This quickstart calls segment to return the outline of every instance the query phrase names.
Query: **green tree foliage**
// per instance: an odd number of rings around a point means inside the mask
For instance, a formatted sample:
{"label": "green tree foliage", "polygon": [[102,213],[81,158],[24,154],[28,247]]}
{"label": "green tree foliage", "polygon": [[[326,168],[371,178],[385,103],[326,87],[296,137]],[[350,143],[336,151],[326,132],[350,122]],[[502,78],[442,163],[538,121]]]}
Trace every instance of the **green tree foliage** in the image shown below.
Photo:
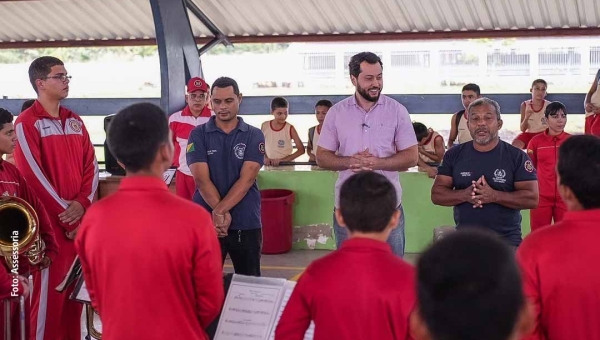
{"label": "green tree foliage", "polygon": [[[129,47],[96,47],[74,48],[52,48],[30,49],[0,49],[0,64],[10,64],[27,63],[38,57],[46,55],[54,56],[66,62],[85,62],[99,60],[105,58],[116,57],[124,60],[149,57],[157,55],[157,46],[131,46]],[[287,48],[290,44],[236,44],[232,47],[226,47],[221,44],[209,50],[208,54],[214,55],[225,54],[260,53],[268,53],[281,51]]]}

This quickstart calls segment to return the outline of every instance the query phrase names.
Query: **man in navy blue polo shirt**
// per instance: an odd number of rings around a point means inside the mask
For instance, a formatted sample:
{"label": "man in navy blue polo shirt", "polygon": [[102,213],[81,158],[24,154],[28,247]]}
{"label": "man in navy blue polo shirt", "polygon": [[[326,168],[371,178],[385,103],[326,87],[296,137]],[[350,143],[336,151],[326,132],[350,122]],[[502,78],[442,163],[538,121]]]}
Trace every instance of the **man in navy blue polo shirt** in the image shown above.
{"label": "man in navy blue polo shirt", "polygon": [[260,276],[260,259],[262,239],[260,203],[261,199],[256,180],[259,171],[263,164],[265,151],[264,136],[261,130],[245,123],[242,118],[237,116],[242,98],[237,82],[231,78],[221,77],[214,82],[211,91],[212,107],[215,113],[208,122],[193,129],[189,137],[186,158],[197,187],[193,200],[211,212],[221,247],[223,262],[229,252],[236,274]]}
{"label": "man in navy blue polo shirt", "polygon": [[526,153],[499,139],[498,131],[502,126],[500,107],[496,101],[486,98],[481,98],[472,102],[468,108],[467,124],[473,140],[454,147],[447,151],[440,166],[432,188],[431,199],[434,204],[445,206],[454,206],[454,218],[458,229],[465,227],[483,227],[495,231],[516,248],[522,242],[520,210],[536,208],[538,203],[538,188],[536,170]]}

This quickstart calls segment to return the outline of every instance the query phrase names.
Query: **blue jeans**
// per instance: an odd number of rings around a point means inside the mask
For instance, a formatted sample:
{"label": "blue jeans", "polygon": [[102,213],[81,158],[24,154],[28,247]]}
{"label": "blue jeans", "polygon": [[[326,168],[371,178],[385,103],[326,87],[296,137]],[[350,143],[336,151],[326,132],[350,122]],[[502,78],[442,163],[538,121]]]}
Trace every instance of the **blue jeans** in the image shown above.
{"label": "blue jeans", "polygon": [[[404,254],[405,244],[405,219],[403,209],[401,204],[398,209],[401,215],[398,223],[397,228],[393,229],[387,241],[387,242],[391,247],[394,254],[402,258]],[[333,225],[335,236],[337,249],[340,249],[341,245],[348,237],[348,229],[339,225],[335,216],[335,207],[334,209],[333,221]]]}

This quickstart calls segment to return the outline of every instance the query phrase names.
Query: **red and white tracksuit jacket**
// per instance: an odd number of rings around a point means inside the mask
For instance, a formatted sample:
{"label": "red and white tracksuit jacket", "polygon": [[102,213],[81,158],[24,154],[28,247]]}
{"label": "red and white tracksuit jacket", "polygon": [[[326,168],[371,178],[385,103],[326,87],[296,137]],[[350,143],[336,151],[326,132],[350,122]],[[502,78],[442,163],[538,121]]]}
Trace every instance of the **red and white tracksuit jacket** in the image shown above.
{"label": "red and white tracksuit jacket", "polygon": [[561,144],[571,135],[565,132],[555,136],[548,135],[548,130],[532,138],[528,145],[528,153],[538,173],[539,196],[539,203],[536,209],[531,210],[530,219],[531,230],[534,231],[541,227],[552,224],[553,219],[555,223],[561,220],[567,209],[565,204],[562,199],[558,190],[556,171],[556,167],[558,159],[558,151]]}
{"label": "red and white tracksuit jacket", "polygon": [[199,117],[194,117],[188,105],[183,110],[172,114],[169,118],[169,126],[172,132],[174,148],[174,155],[173,166],[177,166],[176,179],[176,192],[178,196],[191,200],[196,189],[193,177],[186,161],[186,150],[190,133],[194,128],[207,122],[213,112],[206,106],[201,113]]}
{"label": "red and white tracksuit jacket", "polygon": [[98,167],[90,137],[80,117],[68,109],[61,106],[58,119],[50,116],[37,99],[33,106],[21,113],[15,123],[18,142],[14,155],[17,166],[46,209],[48,213],[59,246],[60,252],[50,267],[34,274],[34,287],[32,295],[32,310],[31,317],[32,339],[77,339],[81,338],[80,329],[81,304],[68,299],[72,288],[62,293],[57,292],[55,288],[64,278],[76,256],[74,242],[66,237],[65,232],[72,231],[79,226],[80,221],[70,225],[61,222],[58,215],[66,210],[70,201],[77,201],[86,209],[90,206],[95,196],[98,184]]}
{"label": "red and white tracksuit jacket", "polygon": [[[47,214],[42,204],[15,166],[0,159],[0,195],[3,197],[18,197],[24,200],[32,206],[38,217],[39,237],[44,241],[45,247],[45,255],[53,261],[58,253],[58,248],[53,229]],[[26,277],[37,268],[32,268],[27,257],[21,254],[18,258],[18,268],[15,268],[15,272],[11,273],[6,261],[0,259],[6,270],[0,270],[0,300],[22,295],[22,288],[20,284],[15,284],[16,288],[15,294],[10,295],[13,291],[13,281],[17,274]],[[11,339],[18,339],[20,335],[18,308],[17,299],[11,305],[11,325],[12,335]],[[29,338],[29,327],[30,299],[25,299],[25,304],[26,338]],[[0,323],[0,334],[4,334],[4,323]],[[0,309],[0,317],[4,320],[4,309]]]}

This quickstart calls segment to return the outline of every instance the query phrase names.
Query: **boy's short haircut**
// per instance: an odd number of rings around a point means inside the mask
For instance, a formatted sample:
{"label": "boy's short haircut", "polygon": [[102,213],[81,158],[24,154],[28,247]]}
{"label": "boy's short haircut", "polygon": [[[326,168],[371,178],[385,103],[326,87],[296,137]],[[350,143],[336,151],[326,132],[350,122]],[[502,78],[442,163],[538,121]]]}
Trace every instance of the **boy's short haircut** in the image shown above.
{"label": "boy's short haircut", "polygon": [[322,99],[323,100],[319,100],[315,105],[315,108],[319,106],[324,106],[328,108],[330,108],[334,105],[333,104],[330,100]]}
{"label": "boy's short haircut", "polygon": [[55,66],[64,66],[64,63],[60,59],[50,56],[43,56],[34,60],[30,65],[28,72],[30,82],[35,92],[38,93],[38,90],[36,84],[36,79],[45,79],[46,76],[51,73],[51,68]]}
{"label": "boy's short haircut", "polygon": [[356,174],[347,179],[342,186],[340,192],[340,209],[345,225],[350,231],[354,231],[366,233],[376,233],[384,231],[397,208],[397,196],[394,187],[386,177],[377,173],[368,171]]}
{"label": "boy's short haircut", "polygon": [[560,147],[557,168],[557,172],[560,177],[561,184],[569,188],[575,196],[584,209],[595,209],[600,208],[600,176],[597,175],[600,173],[600,138],[593,135],[576,135],[568,138]]}
{"label": "boy's short haircut", "polygon": [[433,339],[454,340],[476,339],[497,340],[507,340],[514,330],[525,301],[520,273],[515,258],[514,251],[497,236],[491,232],[478,229],[469,229],[455,232],[435,243],[423,253],[417,264],[417,290],[420,315]]}
{"label": "boy's short haircut", "polygon": [[423,124],[419,122],[413,122],[413,127],[416,137],[416,138],[419,143],[422,139],[427,137],[429,133],[429,132],[426,126]]}
{"label": "boy's short haircut", "polygon": [[21,112],[22,112],[29,108],[30,107],[35,103],[35,100],[33,99],[28,99],[30,100],[26,100],[22,105],[20,113]]}
{"label": "boy's short haircut", "polygon": [[548,87],[547,82],[543,79],[535,79],[532,83],[531,87],[533,88],[536,84],[542,84],[547,87]]}
{"label": "boy's short haircut", "polygon": [[557,115],[559,111],[563,111],[564,114],[567,115],[567,111],[566,106],[562,103],[558,101],[556,101],[549,104],[548,104],[544,113],[545,117],[547,118],[551,115]]}
{"label": "boy's short haircut", "polygon": [[279,108],[288,108],[289,106],[288,102],[285,98],[281,97],[275,97],[271,102],[271,112],[272,112]]}
{"label": "boy's short haircut", "polygon": [[481,94],[480,87],[477,85],[473,83],[469,83],[469,84],[464,85],[461,91],[461,93],[465,91],[471,91],[475,92],[479,97]]}
{"label": "boy's short haircut", "polygon": [[152,164],[160,147],[169,142],[169,131],[167,115],[160,107],[150,103],[137,103],[129,106],[118,112],[112,120],[107,133],[107,142],[109,149],[116,159],[122,163],[128,172],[137,172],[141,170],[147,170]]}
{"label": "boy's short haircut", "polygon": [[11,123],[13,122],[13,116],[11,112],[6,109],[2,108],[0,108],[0,130],[4,128],[4,124]]}

